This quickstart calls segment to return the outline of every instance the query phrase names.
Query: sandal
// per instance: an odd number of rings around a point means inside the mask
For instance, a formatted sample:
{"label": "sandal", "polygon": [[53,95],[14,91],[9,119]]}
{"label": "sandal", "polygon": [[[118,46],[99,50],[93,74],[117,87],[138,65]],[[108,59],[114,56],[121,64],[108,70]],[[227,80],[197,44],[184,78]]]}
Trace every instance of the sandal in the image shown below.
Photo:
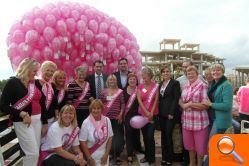
{"label": "sandal", "polygon": [[147,162],[146,158],[145,157],[141,159],[140,158],[140,163],[144,163]]}

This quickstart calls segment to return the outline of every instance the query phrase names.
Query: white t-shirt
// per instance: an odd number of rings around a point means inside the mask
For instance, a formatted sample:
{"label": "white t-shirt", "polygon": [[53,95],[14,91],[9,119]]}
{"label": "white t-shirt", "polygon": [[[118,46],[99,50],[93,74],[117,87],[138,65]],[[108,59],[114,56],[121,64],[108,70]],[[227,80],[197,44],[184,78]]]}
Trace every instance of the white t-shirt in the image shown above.
{"label": "white t-shirt", "polygon": [[[53,123],[48,130],[47,136],[44,144],[41,145],[41,149],[42,151],[53,150],[55,148],[62,147],[63,144],[68,140],[71,135],[74,128],[74,127],[70,125],[69,127],[60,127],[58,123],[58,121],[57,121]],[[71,149],[69,148],[72,146],[77,146],[79,145],[79,141],[78,137],[76,137],[73,142],[71,146],[67,147],[65,150]]]}
{"label": "white t-shirt", "polygon": [[[92,123],[89,118],[86,118],[82,124],[79,136],[79,140],[82,141],[87,141],[87,145],[89,148],[93,146],[97,140],[96,139],[94,136],[94,133],[95,129]],[[108,137],[104,143],[90,156],[95,160],[96,164],[99,163],[100,163],[100,161],[105,152],[106,148],[106,145],[109,138],[113,136],[113,133],[110,120],[108,117],[104,117],[107,118],[108,132]],[[97,120],[97,124],[99,123]]]}

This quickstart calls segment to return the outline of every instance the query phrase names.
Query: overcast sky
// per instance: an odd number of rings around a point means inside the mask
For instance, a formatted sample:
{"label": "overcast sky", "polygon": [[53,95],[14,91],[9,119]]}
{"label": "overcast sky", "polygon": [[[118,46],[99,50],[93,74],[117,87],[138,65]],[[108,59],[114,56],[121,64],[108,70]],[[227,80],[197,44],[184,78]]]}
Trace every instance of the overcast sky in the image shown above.
{"label": "overcast sky", "polygon": [[[110,16],[114,17],[129,29],[136,37],[141,50],[146,51],[159,51],[159,42],[164,38],[177,38],[182,39],[181,43],[199,43],[201,52],[206,52],[225,59],[225,65],[229,72],[236,66],[249,66],[249,9],[249,0],[74,0],[77,2],[83,3],[94,7]],[[6,79],[13,74],[7,55],[6,39],[9,29],[14,22],[19,19],[23,14],[37,6],[41,7],[45,4],[52,2],[58,2],[53,0],[5,0],[0,2],[0,79]]]}

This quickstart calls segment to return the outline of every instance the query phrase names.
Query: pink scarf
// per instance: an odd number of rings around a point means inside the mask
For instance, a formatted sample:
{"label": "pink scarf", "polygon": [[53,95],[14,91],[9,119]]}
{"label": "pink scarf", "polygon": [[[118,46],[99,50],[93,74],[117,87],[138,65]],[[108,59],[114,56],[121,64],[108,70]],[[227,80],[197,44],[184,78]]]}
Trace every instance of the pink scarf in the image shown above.
{"label": "pink scarf", "polygon": [[42,79],[41,81],[45,82],[44,83],[42,87],[42,91],[46,97],[46,101],[45,102],[47,110],[48,110],[51,104],[53,99],[54,91],[50,82],[46,82],[46,81]]}

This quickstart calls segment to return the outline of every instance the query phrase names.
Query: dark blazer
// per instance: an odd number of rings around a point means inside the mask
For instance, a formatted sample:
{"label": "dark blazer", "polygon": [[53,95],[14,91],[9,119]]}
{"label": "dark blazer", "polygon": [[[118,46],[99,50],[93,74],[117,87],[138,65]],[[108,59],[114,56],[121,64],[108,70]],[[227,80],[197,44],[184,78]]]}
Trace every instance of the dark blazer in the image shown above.
{"label": "dark blazer", "polygon": [[[123,90],[127,87],[128,83],[128,79],[126,84],[125,87],[122,87],[120,73],[120,71],[116,71],[118,72],[113,73],[117,78],[118,89],[119,88]],[[132,72],[128,71],[128,74]]]}
{"label": "dark blazer", "polygon": [[[95,79],[95,73],[92,74],[87,76],[85,80],[88,82],[89,82],[90,86],[91,96],[95,98],[96,100],[96,94]],[[106,88],[106,83],[108,75],[107,77],[107,75],[102,73],[103,76],[104,88]]]}
{"label": "dark blazer", "polygon": [[173,117],[179,116],[179,104],[178,104],[181,93],[180,84],[178,81],[171,79],[170,80],[165,90],[163,95],[160,94],[160,90],[163,83],[161,82],[159,85],[159,115],[165,117],[169,115],[169,114],[175,116]]}

